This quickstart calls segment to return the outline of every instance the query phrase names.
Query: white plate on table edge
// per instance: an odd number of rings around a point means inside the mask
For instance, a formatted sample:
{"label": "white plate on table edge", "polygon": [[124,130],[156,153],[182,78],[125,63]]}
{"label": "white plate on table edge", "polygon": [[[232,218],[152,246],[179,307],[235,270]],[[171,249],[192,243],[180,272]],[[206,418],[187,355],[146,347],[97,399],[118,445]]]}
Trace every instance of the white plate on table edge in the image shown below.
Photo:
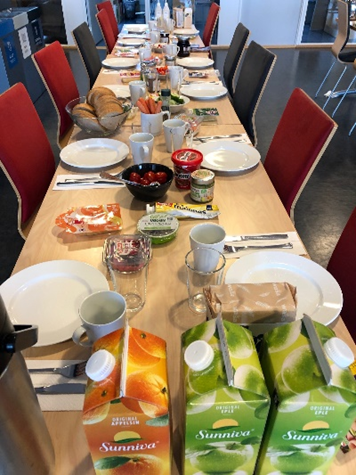
{"label": "white plate on table edge", "polygon": [[106,85],[104,86],[112,90],[116,96],[117,97],[125,98],[129,98],[130,97],[130,93],[129,86],[121,85]]}
{"label": "white plate on table edge", "polygon": [[191,28],[177,28],[173,30],[173,34],[179,36],[190,36],[194,37],[198,35],[199,34],[199,30]]}
{"label": "white plate on table edge", "polygon": [[12,324],[38,325],[38,341],[35,346],[42,346],[55,344],[70,339],[74,331],[81,323],[78,312],[79,307],[84,298],[97,291],[108,290],[109,286],[105,277],[99,270],[88,264],[73,260],[57,260],[40,263],[27,268],[13,275],[0,286],[0,292]]}
{"label": "white plate on table edge", "polygon": [[107,58],[102,61],[102,65],[105,67],[110,68],[114,68],[112,69],[119,68],[117,69],[135,67],[139,63],[139,59],[137,58],[119,57],[117,58]]}
{"label": "white plate on table edge", "polygon": [[194,69],[201,69],[212,66],[214,64],[214,60],[207,58],[192,56],[194,57],[177,58],[176,60],[176,64],[187,68]]}
{"label": "white plate on table edge", "polygon": [[143,38],[119,38],[118,40],[118,44],[122,46],[135,46],[137,47],[142,45],[145,43],[145,39]]}
{"label": "white plate on table edge", "polygon": [[259,163],[261,156],[257,149],[247,144],[226,140],[210,140],[212,141],[197,145],[195,148],[203,154],[203,161],[201,165],[203,167],[214,171],[227,172],[236,172],[248,170],[254,167]]}
{"label": "white plate on table edge", "polygon": [[208,100],[217,99],[226,95],[227,94],[227,90],[223,85],[205,84],[201,84],[181,85],[180,91],[182,94],[195,99],[202,100]]}
{"label": "white plate on table edge", "polygon": [[129,149],[127,145],[122,142],[113,139],[99,138],[92,138],[74,142],[64,147],[60,152],[60,157],[62,161],[68,165],[79,168],[96,168],[108,166],[119,163],[125,159],[129,153]]}
{"label": "white plate on table edge", "polygon": [[138,24],[126,24],[128,25],[124,25],[123,30],[125,32],[139,33],[143,33],[147,31],[148,27],[148,25],[146,24],[136,25]]}
{"label": "white plate on table edge", "polygon": [[304,313],[316,321],[325,325],[329,325],[337,318],[341,311],[343,303],[343,297],[339,284],[331,274],[320,265],[309,259],[301,256],[280,251],[258,251],[244,256],[232,263],[226,274],[225,283],[251,283],[274,282],[287,282],[297,288],[297,319],[301,319]]}

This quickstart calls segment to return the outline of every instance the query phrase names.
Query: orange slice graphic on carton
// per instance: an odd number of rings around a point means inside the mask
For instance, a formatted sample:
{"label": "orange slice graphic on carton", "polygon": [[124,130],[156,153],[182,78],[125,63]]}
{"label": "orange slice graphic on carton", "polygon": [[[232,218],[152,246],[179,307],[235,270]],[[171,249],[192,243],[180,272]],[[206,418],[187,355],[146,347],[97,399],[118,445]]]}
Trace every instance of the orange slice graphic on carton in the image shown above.
{"label": "orange slice graphic on carton", "polygon": [[166,352],[165,341],[158,337],[138,329],[130,328],[129,331],[130,332],[128,352],[128,364],[138,368],[147,367],[151,367],[159,363],[162,358],[166,358]]}

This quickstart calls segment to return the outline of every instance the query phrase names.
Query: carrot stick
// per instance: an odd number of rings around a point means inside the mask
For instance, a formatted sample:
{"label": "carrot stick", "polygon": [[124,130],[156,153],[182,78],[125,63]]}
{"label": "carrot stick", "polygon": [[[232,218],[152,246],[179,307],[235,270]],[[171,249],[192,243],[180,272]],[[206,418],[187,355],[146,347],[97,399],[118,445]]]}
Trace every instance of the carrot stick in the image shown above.
{"label": "carrot stick", "polygon": [[162,102],[160,99],[157,103],[156,108],[155,114],[156,113],[157,113],[161,112]]}
{"label": "carrot stick", "polygon": [[155,101],[151,98],[153,97],[149,97],[147,103],[148,101],[148,107],[149,109],[151,114],[155,114],[156,110],[156,106]]}
{"label": "carrot stick", "polygon": [[150,114],[150,112],[147,105],[145,100],[141,97],[142,98],[139,98],[136,104],[137,106],[143,113]]}

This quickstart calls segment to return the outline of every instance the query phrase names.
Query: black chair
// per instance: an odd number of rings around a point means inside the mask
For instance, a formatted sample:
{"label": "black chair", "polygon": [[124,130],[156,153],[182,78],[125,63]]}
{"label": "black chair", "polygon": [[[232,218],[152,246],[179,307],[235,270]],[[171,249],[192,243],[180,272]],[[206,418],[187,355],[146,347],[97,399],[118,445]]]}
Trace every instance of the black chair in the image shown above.
{"label": "black chair", "polygon": [[261,98],[275,63],[276,59],[276,55],[252,40],[245,54],[238,78],[236,83],[236,87],[233,96],[233,106],[252,143],[257,146],[257,136],[255,124],[255,115]]}
{"label": "black chair", "polygon": [[223,76],[225,84],[231,97],[232,97],[235,89],[235,75],[242,57],[242,54],[248,39],[250,32],[242,23],[239,23],[236,28],[229,47],[225,60],[223,68]]}
{"label": "black chair", "polygon": [[100,57],[97,49],[95,43],[94,39],[90,30],[86,22],[84,22],[72,31],[72,35],[77,46],[80,55],[84,64],[87,73],[89,78],[90,87],[91,89],[100,71],[102,66]]}

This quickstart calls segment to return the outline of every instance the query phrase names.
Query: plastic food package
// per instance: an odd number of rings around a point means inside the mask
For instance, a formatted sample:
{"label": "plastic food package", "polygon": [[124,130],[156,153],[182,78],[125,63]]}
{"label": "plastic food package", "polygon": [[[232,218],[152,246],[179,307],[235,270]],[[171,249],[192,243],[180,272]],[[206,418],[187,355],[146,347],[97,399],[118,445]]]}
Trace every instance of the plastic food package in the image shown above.
{"label": "plastic food package", "polygon": [[66,232],[74,234],[88,234],[97,233],[116,232],[122,230],[122,221],[120,208],[119,204],[115,203],[114,204],[100,205],[94,205],[79,207],[74,207],[63,213],[56,218],[55,224],[60,227],[65,229]]}

